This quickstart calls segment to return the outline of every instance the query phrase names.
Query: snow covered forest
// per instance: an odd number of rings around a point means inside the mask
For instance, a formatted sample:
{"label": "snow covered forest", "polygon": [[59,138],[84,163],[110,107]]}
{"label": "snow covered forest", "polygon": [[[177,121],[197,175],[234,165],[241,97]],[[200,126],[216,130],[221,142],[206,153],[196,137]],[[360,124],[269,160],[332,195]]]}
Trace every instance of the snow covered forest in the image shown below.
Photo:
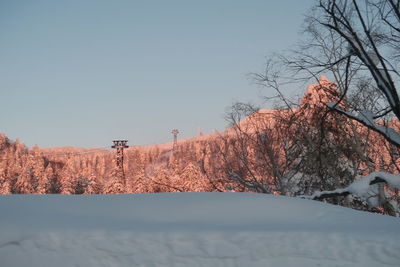
{"label": "snow covered forest", "polygon": [[[125,180],[117,174],[115,160],[115,151],[104,149],[58,148],[52,149],[28,148],[18,141],[11,141],[3,134],[0,139],[0,151],[2,159],[0,163],[0,182],[1,194],[105,194],[128,193],[179,192],[253,192],[279,194],[292,196],[311,195],[317,192],[344,188],[359,178],[375,171],[397,173],[400,166],[398,149],[380,135],[359,123],[336,113],[327,113],[329,108],[326,104],[339,99],[335,84],[322,77],[318,84],[310,85],[297,108],[268,110],[263,109],[255,111],[244,105],[234,107],[230,117],[233,125],[223,132],[208,134],[202,134],[195,138],[179,141],[176,149],[172,151],[172,143],[145,147],[131,147],[125,151]],[[395,207],[388,211],[367,204],[367,199],[338,196],[326,201],[355,208],[377,212],[385,212],[396,216],[398,193],[390,191],[386,197],[394,201]],[[394,119],[389,122],[392,127],[400,127],[399,121]],[[372,191],[370,197],[379,193]],[[344,101],[340,104],[345,107]]]}

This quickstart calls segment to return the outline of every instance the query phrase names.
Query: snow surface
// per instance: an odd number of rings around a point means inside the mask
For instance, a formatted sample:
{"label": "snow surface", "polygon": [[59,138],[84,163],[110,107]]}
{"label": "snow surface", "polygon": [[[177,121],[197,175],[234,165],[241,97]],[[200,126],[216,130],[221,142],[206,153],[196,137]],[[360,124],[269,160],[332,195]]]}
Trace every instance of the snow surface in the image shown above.
{"label": "snow surface", "polygon": [[166,194],[100,195],[0,195],[0,266],[207,266],[387,266],[400,266],[400,219],[358,211],[310,200],[269,195],[237,193],[172,193]]}
{"label": "snow surface", "polygon": [[369,192],[371,186],[370,183],[377,177],[383,180],[385,180],[389,187],[393,189],[399,189],[400,187],[400,175],[398,174],[393,174],[382,172],[373,172],[367,176],[360,179],[354,182],[348,187],[348,191],[353,194],[360,196],[368,197],[368,190]]}

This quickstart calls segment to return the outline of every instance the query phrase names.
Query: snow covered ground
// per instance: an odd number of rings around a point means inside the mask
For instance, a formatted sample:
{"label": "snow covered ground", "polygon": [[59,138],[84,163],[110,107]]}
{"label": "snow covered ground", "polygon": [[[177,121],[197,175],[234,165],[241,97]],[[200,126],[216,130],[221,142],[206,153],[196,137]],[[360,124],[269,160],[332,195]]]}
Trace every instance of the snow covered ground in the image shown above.
{"label": "snow covered ground", "polygon": [[0,266],[181,266],[364,266],[400,266],[400,219],[362,212],[308,200],[268,195],[236,193],[174,193],[168,194],[104,195],[0,195]]}

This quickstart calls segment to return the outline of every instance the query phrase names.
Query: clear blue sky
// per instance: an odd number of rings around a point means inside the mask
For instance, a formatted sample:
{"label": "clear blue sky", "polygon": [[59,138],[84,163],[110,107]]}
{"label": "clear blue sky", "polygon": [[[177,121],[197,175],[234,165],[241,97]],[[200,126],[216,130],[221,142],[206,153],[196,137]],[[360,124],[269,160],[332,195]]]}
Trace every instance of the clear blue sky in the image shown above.
{"label": "clear blue sky", "polygon": [[41,147],[68,146],[97,147],[109,146],[114,138],[127,138],[130,145],[141,145],[166,142],[172,139],[171,128],[179,128],[181,137],[196,136],[198,127],[207,133],[214,129],[222,130],[228,125],[223,117],[227,106],[236,100],[256,102],[260,90],[248,80],[246,73],[262,71],[266,56],[272,52],[287,48],[296,42],[304,15],[314,1],[308,0],[252,0],[168,1],[162,0],[122,1],[76,0],[68,1],[44,0],[26,1],[0,0],[0,132],[6,133],[12,139],[18,138],[29,146],[37,144]]}

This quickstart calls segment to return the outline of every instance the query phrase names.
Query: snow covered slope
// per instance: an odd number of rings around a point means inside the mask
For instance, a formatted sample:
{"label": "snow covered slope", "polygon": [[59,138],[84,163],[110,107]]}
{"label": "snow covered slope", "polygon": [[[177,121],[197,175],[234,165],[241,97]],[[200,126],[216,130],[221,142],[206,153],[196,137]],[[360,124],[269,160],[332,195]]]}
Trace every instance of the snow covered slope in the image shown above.
{"label": "snow covered slope", "polygon": [[400,219],[362,212],[308,200],[269,195],[236,193],[175,193],[171,194],[103,195],[0,195],[0,266],[224,266],[400,266]]}

